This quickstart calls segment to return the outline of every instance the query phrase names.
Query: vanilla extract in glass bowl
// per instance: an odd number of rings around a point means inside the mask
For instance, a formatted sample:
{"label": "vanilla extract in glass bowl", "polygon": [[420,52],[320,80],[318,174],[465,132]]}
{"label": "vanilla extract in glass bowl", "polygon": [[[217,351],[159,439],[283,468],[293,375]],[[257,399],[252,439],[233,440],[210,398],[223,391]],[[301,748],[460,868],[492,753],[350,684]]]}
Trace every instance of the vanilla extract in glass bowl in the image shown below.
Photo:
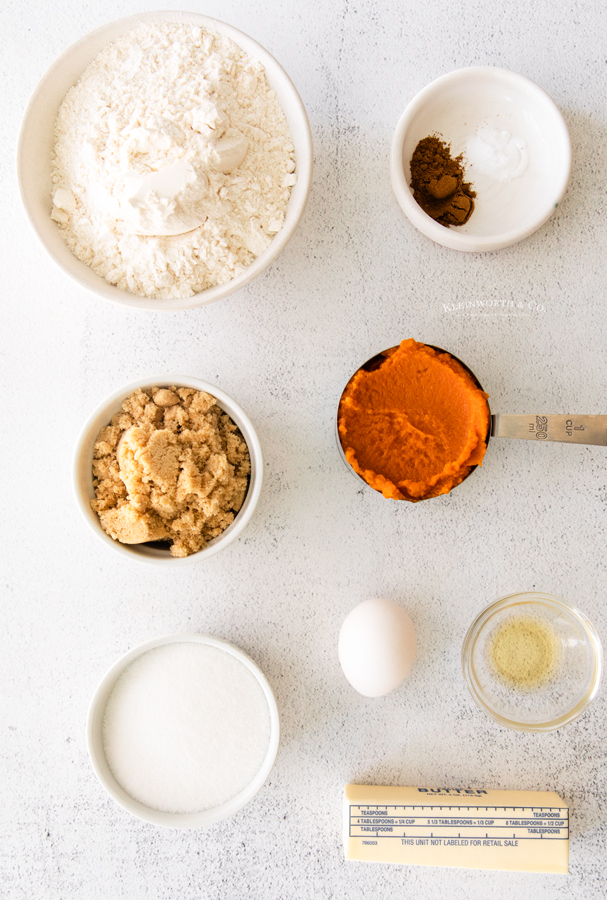
{"label": "vanilla extract in glass bowl", "polygon": [[550,624],[537,615],[519,614],[508,618],[495,627],[486,644],[487,661],[504,684],[518,690],[533,690],[547,684],[555,675],[561,660],[561,647],[556,633]]}
{"label": "vanilla extract in glass bowl", "polygon": [[491,604],[483,610],[471,625],[465,637],[462,650],[462,665],[465,682],[474,700],[480,708],[504,727],[533,732],[552,731],[575,720],[584,713],[598,692],[602,671],[602,646],[596,631],[584,614],[555,595],[534,591],[510,595]]}

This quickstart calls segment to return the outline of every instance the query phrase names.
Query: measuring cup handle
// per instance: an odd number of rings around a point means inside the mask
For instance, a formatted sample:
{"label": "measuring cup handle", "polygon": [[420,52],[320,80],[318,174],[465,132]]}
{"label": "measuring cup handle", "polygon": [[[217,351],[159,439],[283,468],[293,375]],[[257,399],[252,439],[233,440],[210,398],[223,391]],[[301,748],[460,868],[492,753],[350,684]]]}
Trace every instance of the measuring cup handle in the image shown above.
{"label": "measuring cup handle", "polygon": [[499,437],[540,441],[550,441],[591,445],[607,446],[607,415],[507,415],[492,415],[491,437]]}

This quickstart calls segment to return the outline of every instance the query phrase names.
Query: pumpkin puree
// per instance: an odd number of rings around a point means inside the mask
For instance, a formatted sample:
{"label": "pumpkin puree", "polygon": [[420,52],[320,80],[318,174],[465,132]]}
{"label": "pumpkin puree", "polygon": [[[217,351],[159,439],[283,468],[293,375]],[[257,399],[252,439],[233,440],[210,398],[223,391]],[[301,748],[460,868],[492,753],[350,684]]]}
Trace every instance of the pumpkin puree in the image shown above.
{"label": "pumpkin puree", "polygon": [[347,461],[368,484],[388,498],[415,502],[447,493],[467,476],[473,466],[481,464],[485,453],[489,419],[488,395],[480,390],[471,376],[456,359],[409,338],[385,353],[385,360],[371,371],[361,367],[350,380],[341,398],[338,415],[339,436]]}

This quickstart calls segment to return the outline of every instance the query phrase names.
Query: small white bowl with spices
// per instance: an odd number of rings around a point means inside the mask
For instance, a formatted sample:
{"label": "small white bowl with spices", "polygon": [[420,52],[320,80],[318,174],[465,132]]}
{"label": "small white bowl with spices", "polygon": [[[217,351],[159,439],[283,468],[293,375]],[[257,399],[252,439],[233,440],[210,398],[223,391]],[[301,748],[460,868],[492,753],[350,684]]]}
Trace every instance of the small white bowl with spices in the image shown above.
{"label": "small white bowl with spices", "polygon": [[110,668],[95,691],[89,710],[86,729],[87,748],[94,772],[109,795],[129,813],[153,825],[177,828],[195,828],[213,825],[237,813],[260,791],[273,766],[279,746],[280,729],[277,703],[267,679],[250,657],[232,643],[207,635],[185,633],[153,639],[129,651]]}
{"label": "small white bowl with spices", "polygon": [[[544,90],[524,76],[505,69],[488,66],[477,66],[454,71],[437,79],[417,94],[405,109],[396,127],[390,150],[390,171],[392,186],[399,205],[414,226],[433,241],[451,249],[472,252],[493,251],[510,246],[527,237],[543,225],[556,209],[566,190],[571,168],[571,145],[566,123],[554,102]],[[426,212],[413,196],[411,161],[419,144],[426,138],[435,138],[448,147],[453,160],[461,157],[462,181],[470,184],[474,193],[474,209],[465,224],[445,226]],[[423,193],[425,176],[417,172],[417,187]],[[441,167],[434,167],[431,173],[435,181],[440,181]]]}
{"label": "small white bowl with spices", "polygon": [[574,721],[585,712],[598,692],[602,673],[602,647],[597,632],[584,614],[555,595],[535,591],[509,595],[489,605],[478,615],[466,634],[462,649],[462,666],[465,682],[476,704],[502,726],[516,730],[535,732],[552,731]]}
{"label": "small white bowl with spices", "polygon": [[76,501],[87,524],[104,544],[126,558],[152,564],[173,567],[208,559],[234,541],[249,523],[259,499],[263,478],[263,457],[257,434],[246,412],[225,392],[199,379],[177,375],[164,375],[134,380],[113,393],[95,409],[82,429],[74,454],[73,483]]}
{"label": "small white bowl with spices", "polygon": [[[216,301],[249,284],[279,256],[300,223],[310,192],[313,163],[311,131],[303,103],[289,76],[269,52],[235,27],[201,14],[156,10],[114,21],[88,34],[64,52],[41,79],[25,111],[18,144],[17,173],[23,205],[34,231],[53,260],[79,285],[105,299],[138,309],[181,311]],[[158,30],[131,38],[136,29]]]}

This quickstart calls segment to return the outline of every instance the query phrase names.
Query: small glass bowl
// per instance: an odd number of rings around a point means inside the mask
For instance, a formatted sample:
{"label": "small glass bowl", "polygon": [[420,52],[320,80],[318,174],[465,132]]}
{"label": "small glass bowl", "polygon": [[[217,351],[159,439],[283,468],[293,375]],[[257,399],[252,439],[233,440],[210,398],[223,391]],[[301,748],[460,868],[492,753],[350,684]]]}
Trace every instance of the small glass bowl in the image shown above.
{"label": "small glass bowl", "polygon": [[[602,673],[602,646],[596,631],[585,615],[555,595],[539,592],[526,592],[509,595],[491,604],[480,613],[469,628],[462,646],[462,666],[465,682],[474,700],[480,708],[503,726],[511,729],[534,732],[552,731],[577,719],[588,707],[598,692]],[[520,616],[529,617],[554,638],[553,666],[544,681],[533,686],[515,686],[501,677],[491,663],[490,652],[495,635],[501,625]]]}

